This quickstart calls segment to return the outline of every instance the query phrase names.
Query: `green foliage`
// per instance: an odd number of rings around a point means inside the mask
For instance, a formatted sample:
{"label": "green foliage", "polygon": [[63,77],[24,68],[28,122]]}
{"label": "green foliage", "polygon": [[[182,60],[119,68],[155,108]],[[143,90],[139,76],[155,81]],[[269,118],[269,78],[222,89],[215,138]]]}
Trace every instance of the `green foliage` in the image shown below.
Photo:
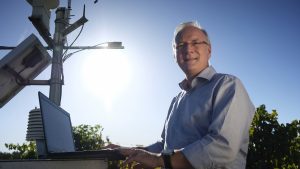
{"label": "green foliage", "polygon": [[[250,130],[250,137],[249,150],[247,160],[247,169],[299,169],[300,163],[300,120],[295,120],[290,123],[283,124],[279,124],[277,119],[278,115],[274,109],[271,113],[267,113],[265,106],[261,105],[256,111]],[[103,140],[102,135],[103,128],[99,125],[92,126],[88,125],[81,125],[73,127],[73,133],[75,145],[77,151],[88,150],[97,150],[102,148],[107,143],[109,143],[109,139]],[[5,144],[6,148],[13,151],[12,153],[6,153],[0,152],[0,159],[33,159],[37,158],[35,146],[34,142],[28,142],[21,145],[17,144]],[[109,161],[109,169],[117,168],[121,161]]]}
{"label": "green foliage", "polygon": [[[99,125],[92,126],[88,125],[81,125],[73,127],[73,133],[75,146],[77,151],[88,150],[96,150],[101,149],[104,145],[105,143],[109,143],[109,139],[107,137],[105,142],[102,138],[102,134],[103,128]],[[5,144],[5,147],[9,150],[14,151],[12,153],[0,152],[0,159],[35,159],[37,158],[36,147],[34,142],[26,142],[21,145],[17,144],[9,143],[11,144]]]}
{"label": "green foliage", "polygon": [[[105,142],[102,138],[102,133],[103,129],[104,128],[99,125],[92,126],[88,125],[83,125],[83,124],[72,128],[74,129],[73,130],[73,133],[75,145],[77,151],[88,150],[98,150],[102,148],[104,146]],[[107,140],[108,142],[108,137]]]}
{"label": "green foliage", "polygon": [[5,147],[14,152],[10,153],[6,153],[0,152],[0,159],[8,159],[6,160],[13,159],[35,159],[37,158],[36,147],[34,142],[26,142],[21,145],[17,144],[5,144]]}
{"label": "green foliage", "polygon": [[249,150],[247,160],[247,169],[269,169],[273,168],[292,169],[298,169],[300,165],[300,120],[295,120],[290,123],[285,124],[279,124],[277,120],[278,113],[274,110],[269,114],[266,110],[265,105],[261,105],[261,106],[257,108],[251,127],[250,132],[250,137]]}
{"label": "green foliage", "polygon": [[[110,143],[108,136],[106,139],[106,141],[103,140],[102,135],[103,127],[102,127],[99,125],[95,125],[94,127],[89,125],[83,125],[83,124],[72,128],[74,129],[73,130],[73,134],[75,145],[77,151],[90,150],[98,150],[104,147],[105,143]],[[120,161],[108,161],[108,169],[115,169],[119,168]]]}

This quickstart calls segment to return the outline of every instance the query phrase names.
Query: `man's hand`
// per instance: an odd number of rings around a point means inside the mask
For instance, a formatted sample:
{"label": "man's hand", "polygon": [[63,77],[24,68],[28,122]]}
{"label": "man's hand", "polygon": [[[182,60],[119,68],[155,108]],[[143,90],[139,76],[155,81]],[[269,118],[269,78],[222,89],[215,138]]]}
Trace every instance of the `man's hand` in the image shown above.
{"label": "man's hand", "polygon": [[[126,156],[126,160],[122,163],[120,167],[125,169],[127,165],[129,169],[153,169],[159,167],[164,167],[164,162],[162,157],[160,153],[153,153],[148,151],[147,152],[145,148],[137,148],[123,147],[118,145],[112,144],[103,147],[107,149],[118,150],[122,155]],[[185,157],[181,151],[179,150],[175,150],[175,154],[171,156],[171,162],[173,169],[192,169],[193,167]]]}
{"label": "man's hand", "polygon": [[108,145],[103,147],[103,149],[114,149],[122,147],[121,146],[114,144],[108,144]]}
{"label": "man's hand", "polygon": [[125,161],[123,162],[121,167],[124,168],[128,165],[130,169],[131,168],[138,169],[145,168],[143,169],[161,167],[163,166],[163,160],[160,154],[152,153],[141,149],[133,148],[128,148],[120,147],[116,149],[119,150],[121,154],[122,154],[127,157]]}

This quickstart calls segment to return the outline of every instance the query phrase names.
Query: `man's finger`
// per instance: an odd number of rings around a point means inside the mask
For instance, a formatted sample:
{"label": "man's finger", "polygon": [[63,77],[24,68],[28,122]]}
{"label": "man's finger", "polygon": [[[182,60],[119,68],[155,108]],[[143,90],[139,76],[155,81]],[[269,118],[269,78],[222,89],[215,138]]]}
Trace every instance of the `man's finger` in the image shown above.
{"label": "man's finger", "polygon": [[146,169],[147,167],[139,163],[135,165],[134,164],[133,169]]}
{"label": "man's finger", "polygon": [[121,147],[118,145],[114,144],[110,144],[106,146],[105,145],[104,149],[115,149]]}
{"label": "man's finger", "polygon": [[121,163],[120,167],[122,168],[126,168],[127,164],[129,169],[130,169],[132,165],[133,161],[133,159],[129,157]]}
{"label": "man's finger", "polygon": [[125,156],[129,156],[133,154],[135,151],[133,148],[120,147],[115,150],[117,150],[122,154]]}

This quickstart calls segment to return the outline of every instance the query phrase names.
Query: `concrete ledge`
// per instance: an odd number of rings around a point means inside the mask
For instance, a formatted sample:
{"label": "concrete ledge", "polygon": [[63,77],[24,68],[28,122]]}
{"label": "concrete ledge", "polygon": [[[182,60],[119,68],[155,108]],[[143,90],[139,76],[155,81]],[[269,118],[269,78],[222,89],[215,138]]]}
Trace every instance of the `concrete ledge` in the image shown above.
{"label": "concrete ledge", "polygon": [[8,161],[8,160],[4,161],[0,161],[0,169],[107,169],[108,167],[107,161],[102,159],[71,159],[63,160],[65,159],[60,160],[44,159],[42,160],[12,160]]}

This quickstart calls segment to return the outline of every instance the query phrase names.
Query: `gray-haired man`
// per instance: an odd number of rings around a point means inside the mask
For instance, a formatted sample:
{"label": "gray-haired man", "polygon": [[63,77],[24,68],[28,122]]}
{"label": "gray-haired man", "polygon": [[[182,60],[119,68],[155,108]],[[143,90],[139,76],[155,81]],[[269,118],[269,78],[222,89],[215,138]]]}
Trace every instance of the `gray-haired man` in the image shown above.
{"label": "gray-haired man", "polygon": [[221,168],[240,169],[245,168],[249,139],[249,130],[255,109],[244,87],[239,79],[232,75],[216,73],[215,69],[209,65],[209,60],[211,56],[211,44],[206,31],[194,22],[188,22],[178,26],[175,31],[173,48],[176,61],[186,76],[184,80],[179,85],[182,91],[172,100],[164,126],[160,141],[142,149],[140,148],[119,148],[120,152],[128,157],[123,164],[129,164],[136,162],[135,168],[153,168],[158,167],[178,169],[179,168]]}

